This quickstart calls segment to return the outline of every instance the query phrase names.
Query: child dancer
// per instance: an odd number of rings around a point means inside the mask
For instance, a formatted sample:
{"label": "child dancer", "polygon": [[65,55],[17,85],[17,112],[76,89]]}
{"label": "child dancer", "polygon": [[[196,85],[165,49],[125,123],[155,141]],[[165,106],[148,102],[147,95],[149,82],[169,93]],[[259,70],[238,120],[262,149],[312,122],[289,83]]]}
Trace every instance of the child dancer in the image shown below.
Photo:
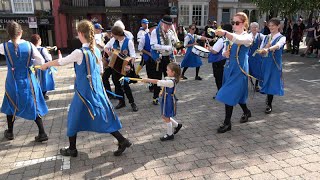
{"label": "child dancer", "polygon": [[1,112],[7,115],[8,129],[4,131],[4,136],[9,140],[14,139],[13,130],[14,121],[16,116],[29,120],[35,120],[39,130],[39,135],[35,137],[35,141],[40,142],[48,140],[48,137],[44,130],[43,123],[41,117],[48,113],[48,109],[42,94],[41,89],[35,76],[32,72],[30,68],[33,64],[31,62],[31,58],[35,59],[34,64],[44,64],[44,59],[34,45],[29,42],[22,39],[21,38],[23,31],[20,24],[13,21],[7,24],[7,32],[11,40],[0,45],[0,54],[5,55],[8,68],[5,86],[5,94],[1,108]]}
{"label": "child dancer", "polygon": [[118,140],[119,144],[118,150],[114,152],[114,156],[119,156],[124,152],[126,148],[132,145],[130,141],[122,136],[122,135],[118,130],[122,128],[122,126],[117,116],[114,111],[112,106],[104,90],[100,75],[100,68],[102,67],[101,54],[99,49],[95,47],[94,32],[94,28],[91,22],[84,20],[78,24],[77,30],[79,38],[82,44],[82,48],[74,50],[71,54],[61,59],[51,61],[41,66],[41,70],[45,70],[51,66],[62,66],[70,63],[74,63],[76,75],[75,84],[75,94],[72,101],[68,115],[67,137],[69,137],[70,147],[60,149],[60,153],[64,156],[70,156],[75,157],[79,154],[76,148],[76,141],[77,133],[81,131],[91,131],[101,133],[110,133]]}
{"label": "child dancer", "polygon": [[265,38],[263,42],[260,47],[262,56],[262,83],[260,92],[263,94],[267,94],[266,104],[267,104],[265,111],[266,114],[270,114],[272,111],[272,103],[274,95],[282,96],[284,95],[284,91],[282,73],[282,54],[283,48],[286,42],[286,37],[282,35],[279,31],[280,27],[280,20],[276,18],[272,18],[268,23],[269,27],[271,33],[267,36]]}
{"label": "child dancer", "polygon": [[[175,95],[176,89],[176,85],[179,81],[181,72],[181,70],[178,64],[172,62],[168,64],[166,72],[168,76],[164,80],[150,79],[143,79],[142,82],[157,84],[158,86],[162,86],[163,88],[160,94],[162,98],[160,102],[161,106],[161,112],[162,118],[167,125],[167,134],[160,138],[161,141],[173,140],[174,138],[174,134],[178,133],[182,126],[182,124],[177,123],[173,118],[176,114],[176,99]],[[172,127],[173,125],[175,128],[174,133]]]}
{"label": "child dancer", "polygon": [[[43,71],[39,69],[37,71],[37,77],[39,81],[42,91],[45,100],[48,100],[50,98],[46,95],[47,91],[55,90],[55,85],[53,77],[53,73],[49,70]],[[41,37],[37,34],[33,34],[31,37],[31,41],[37,48],[45,60],[45,62],[52,61],[52,57],[48,52],[48,51],[45,47],[41,47],[41,42],[42,44]]]}

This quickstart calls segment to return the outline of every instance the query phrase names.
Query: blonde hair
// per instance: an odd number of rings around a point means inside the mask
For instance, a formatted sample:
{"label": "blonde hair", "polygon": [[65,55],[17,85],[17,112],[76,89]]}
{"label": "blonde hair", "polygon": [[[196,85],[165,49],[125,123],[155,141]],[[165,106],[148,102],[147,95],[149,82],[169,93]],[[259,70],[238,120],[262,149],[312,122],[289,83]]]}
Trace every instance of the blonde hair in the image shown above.
{"label": "blonde hair", "polygon": [[243,22],[246,32],[247,31],[249,27],[249,23],[247,15],[243,12],[239,12],[234,15],[235,16],[236,16],[240,18]]}
{"label": "blonde hair", "polygon": [[95,40],[94,35],[95,35],[94,31],[94,27],[92,23],[90,21],[86,20],[81,20],[79,24],[78,23],[77,31],[83,34],[84,38],[89,42],[89,48],[91,52],[95,55],[96,59],[96,63],[99,63],[98,59],[95,53]]}
{"label": "blonde hair", "polygon": [[174,74],[175,81],[177,84],[180,80],[181,73],[181,69],[179,65],[177,63],[173,62],[170,63],[166,66],[175,73]]}

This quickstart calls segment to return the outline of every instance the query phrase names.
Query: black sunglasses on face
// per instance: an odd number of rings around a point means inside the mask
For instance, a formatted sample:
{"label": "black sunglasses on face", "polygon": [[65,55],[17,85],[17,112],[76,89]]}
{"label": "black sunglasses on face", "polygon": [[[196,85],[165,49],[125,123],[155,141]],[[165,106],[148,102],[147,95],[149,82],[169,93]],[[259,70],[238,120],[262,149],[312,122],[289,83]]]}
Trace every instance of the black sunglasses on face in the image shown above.
{"label": "black sunglasses on face", "polygon": [[231,21],[231,24],[234,25],[234,24],[238,26],[241,22],[242,23],[244,22],[235,21]]}
{"label": "black sunglasses on face", "polygon": [[195,28],[191,28],[191,30],[195,30]]}

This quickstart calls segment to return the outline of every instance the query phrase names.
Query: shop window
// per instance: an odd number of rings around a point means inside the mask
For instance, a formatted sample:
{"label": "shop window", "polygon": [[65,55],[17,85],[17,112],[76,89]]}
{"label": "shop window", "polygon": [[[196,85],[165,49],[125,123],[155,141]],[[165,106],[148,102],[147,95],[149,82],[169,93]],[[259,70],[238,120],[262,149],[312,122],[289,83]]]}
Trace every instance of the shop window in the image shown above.
{"label": "shop window", "polygon": [[231,19],[230,18],[230,9],[222,9],[222,22],[226,23],[230,23]]}
{"label": "shop window", "polygon": [[32,14],[34,13],[34,7],[33,0],[11,0],[12,8],[13,13],[17,13]]}

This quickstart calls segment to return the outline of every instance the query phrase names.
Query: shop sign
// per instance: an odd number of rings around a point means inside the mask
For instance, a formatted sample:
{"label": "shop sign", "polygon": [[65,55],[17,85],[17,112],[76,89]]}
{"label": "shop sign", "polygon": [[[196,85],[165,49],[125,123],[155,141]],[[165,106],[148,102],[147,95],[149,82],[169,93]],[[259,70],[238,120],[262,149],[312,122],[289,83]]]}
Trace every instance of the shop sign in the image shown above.
{"label": "shop sign", "polygon": [[10,21],[14,21],[20,24],[28,24],[28,18],[26,17],[0,17],[0,24],[3,24],[4,25],[10,22]]}
{"label": "shop sign", "polygon": [[172,6],[170,9],[170,15],[177,15],[178,14],[178,10],[176,6]]}
{"label": "shop sign", "polygon": [[122,13],[121,9],[117,9],[111,8],[113,9],[109,8],[111,9],[106,9],[106,13]]}
{"label": "shop sign", "polygon": [[38,28],[37,24],[37,20],[36,17],[28,17],[29,28]]}
{"label": "shop sign", "polygon": [[49,25],[50,24],[49,19],[45,18],[46,19],[40,19],[39,22],[40,25]]}

